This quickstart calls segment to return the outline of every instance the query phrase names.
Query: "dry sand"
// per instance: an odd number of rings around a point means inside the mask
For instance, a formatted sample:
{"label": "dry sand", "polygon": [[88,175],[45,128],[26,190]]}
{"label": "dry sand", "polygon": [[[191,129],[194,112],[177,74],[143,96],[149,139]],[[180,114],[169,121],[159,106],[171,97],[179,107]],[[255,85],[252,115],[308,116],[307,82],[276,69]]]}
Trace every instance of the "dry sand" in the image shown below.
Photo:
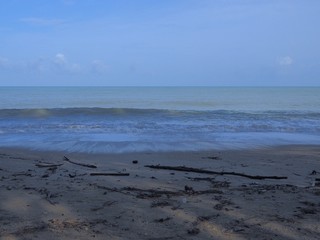
{"label": "dry sand", "polygon": [[[88,154],[78,153],[42,152],[17,149],[0,149],[0,239],[164,239],[320,239],[320,146],[287,146],[274,148],[250,150],[225,151],[165,153]],[[155,165],[184,166],[215,171],[225,171],[266,176],[284,176],[288,179],[271,179],[259,180],[247,178],[242,176],[209,174],[151,169],[144,165]],[[90,173],[129,173],[129,176],[91,176]],[[74,164],[63,160],[64,155],[74,162],[93,164],[98,168],[90,168]],[[40,167],[45,164],[63,164],[55,167]]]}

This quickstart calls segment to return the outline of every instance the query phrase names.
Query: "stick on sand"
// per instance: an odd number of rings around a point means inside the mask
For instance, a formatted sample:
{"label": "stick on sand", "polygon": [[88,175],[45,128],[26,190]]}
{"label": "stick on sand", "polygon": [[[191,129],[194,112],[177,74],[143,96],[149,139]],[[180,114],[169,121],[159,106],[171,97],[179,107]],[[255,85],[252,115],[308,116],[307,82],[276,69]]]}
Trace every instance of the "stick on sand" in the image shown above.
{"label": "stick on sand", "polygon": [[170,166],[150,165],[145,165],[145,167],[156,169],[169,170],[178,171],[191,172],[208,174],[227,175],[232,175],[244,177],[252,179],[262,180],[265,179],[287,179],[287,177],[281,176],[262,176],[258,175],[252,176],[254,175],[249,175],[242,173],[232,172],[228,172],[222,171],[224,172],[218,172],[214,171],[188,167],[182,166]]}
{"label": "stick on sand", "polygon": [[72,161],[68,158],[65,156],[64,155],[64,160],[70,163],[77,165],[86,167],[91,168],[97,168],[97,166],[89,164],[80,163]]}

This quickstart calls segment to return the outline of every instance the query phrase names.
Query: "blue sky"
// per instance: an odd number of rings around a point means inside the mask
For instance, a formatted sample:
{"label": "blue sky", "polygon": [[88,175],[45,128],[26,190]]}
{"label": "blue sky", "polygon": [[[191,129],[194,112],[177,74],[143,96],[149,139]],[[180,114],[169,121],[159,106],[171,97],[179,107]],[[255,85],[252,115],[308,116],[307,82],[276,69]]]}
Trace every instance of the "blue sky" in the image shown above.
{"label": "blue sky", "polygon": [[54,0],[50,1],[36,0],[0,0],[0,85],[24,86],[79,85],[127,86],[192,85],[224,86],[303,85],[320,86],[320,1],[316,0],[150,0]]}

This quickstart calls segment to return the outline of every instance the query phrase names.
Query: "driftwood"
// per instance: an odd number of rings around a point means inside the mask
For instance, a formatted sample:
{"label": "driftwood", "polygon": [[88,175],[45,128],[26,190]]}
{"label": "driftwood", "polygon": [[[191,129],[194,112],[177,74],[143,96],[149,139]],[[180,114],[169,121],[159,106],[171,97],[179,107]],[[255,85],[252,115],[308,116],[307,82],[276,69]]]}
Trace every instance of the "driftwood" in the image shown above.
{"label": "driftwood", "polygon": [[127,173],[90,173],[90,176],[128,176],[131,174]]}
{"label": "driftwood", "polygon": [[97,168],[97,166],[89,164],[80,163],[72,161],[68,158],[65,156],[64,155],[64,160],[70,163],[77,165],[86,167],[91,168]]}
{"label": "driftwood", "polygon": [[179,190],[179,191],[158,190],[154,189],[142,189],[131,187],[125,187],[121,190],[133,192],[137,192],[138,193],[137,197],[140,198],[157,198],[163,196],[161,195],[172,196],[182,196],[186,194],[190,195],[194,195],[213,194],[222,194],[222,191],[213,189],[198,191],[196,191],[192,189],[192,191],[189,190],[191,190],[189,187],[188,192],[185,188],[184,191]]}
{"label": "driftwood", "polygon": [[45,168],[58,167],[64,165],[62,164],[54,164],[42,163],[38,163],[34,165],[40,168]]}
{"label": "driftwood", "polygon": [[15,177],[20,176],[27,176],[32,177],[32,174],[27,172],[22,172],[18,173],[15,173],[11,175]]}
{"label": "driftwood", "polygon": [[187,177],[187,179],[189,179],[193,181],[205,181],[214,182],[215,180],[215,178],[206,177],[204,178],[195,177],[197,178]]}
{"label": "driftwood", "polygon": [[145,165],[145,167],[156,169],[179,171],[189,172],[202,173],[207,174],[226,175],[232,175],[244,177],[252,179],[260,180],[267,179],[287,179],[287,177],[281,176],[267,176],[253,175],[249,175],[241,173],[233,172],[224,172],[226,171],[219,172],[215,171],[207,170],[196,168],[187,167],[183,166],[169,166],[151,165]]}
{"label": "driftwood", "polygon": [[100,207],[92,208],[91,211],[96,211],[101,210],[105,207],[110,206],[118,202],[116,201],[107,201]]}
{"label": "driftwood", "polygon": [[141,199],[158,198],[159,198],[164,195],[168,197],[169,198],[175,196],[195,195],[214,194],[222,194],[223,192],[219,190],[213,189],[198,191],[193,190],[193,192],[186,192],[184,188],[184,190],[172,191],[168,190],[148,189],[142,189],[133,187],[113,188],[94,184],[97,188],[107,190],[113,192],[117,192],[122,194],[134,196]]}
{"label": "driftwood", "polygon": [[213,157],[208,156],[210,157],[202,157],[202,159],[207,159],[216,160],[220,160],[221,158],[217,156],[211,156]]}

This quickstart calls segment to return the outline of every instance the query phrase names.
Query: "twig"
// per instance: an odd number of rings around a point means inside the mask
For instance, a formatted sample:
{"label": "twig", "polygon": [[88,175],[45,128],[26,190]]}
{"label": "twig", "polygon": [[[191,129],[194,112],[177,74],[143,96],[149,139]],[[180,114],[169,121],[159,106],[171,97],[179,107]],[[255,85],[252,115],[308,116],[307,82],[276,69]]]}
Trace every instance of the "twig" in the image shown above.
{"label": "twig", "polygon": [[101,207],[92,208],[91,211],[97,211],[102,209],[107,206],[110,206],[118,202],[116,201],[108,201],[104,203],[103,204]]}
{"label": "twig", "polygon": [[42,163],[38,163],[34,165],[40,168],[45,168],[56,167],[64,165],[62,164],[54,164]]}
{"label": "twig", "polygon": [[72,161],[68,158],[65,156],[64,155],[64,160],[68,162],[73,164],[82,166],[90,168],[97,168],[97,166],[89,164],[85,164]]}
{"label": "twig", "polygon": [[167,197],[176,196],[193,195],[214,194],[222,194],[223,192],[219,190],[212,189],[200,191],[194,191],[191,193],[184,191],[186,190],[172,191],[167,190],[147,189],[141,189],[133,187],[113,188],[108,187],[104,186],[100,186],[96,184],[95,185],[96,187],[101,189],[108,190],[108,191],[121,193],[127,195],[133,195],[137,197],[138,198],[146,199],[147,198],[158,198],[162,196],[162,195],[166,195]]}
{"label": "twig", "polygon": [[198,169],[200,168],[194,168],[182,166],[170,166],[150,165],[146,165],[144,166],[150,168],[154,169],[171,170],[178,171],[191,172],[208,174],[227,175],[232,175],[244,177],[252,179],[260,180],[267,179],[287,179],[287,177],[281,176],[267,176],[253,175],[249,175],[241,173],[233,172],[223,172],[225,171],[220,172],[208,170]]}
{"label": "twig", "polygon": [[11,175],[15,177],[20,176],[27,176],[32,177],[32,174],[30,173],[24,172],[20,172],[22,173],[15,173]]}

